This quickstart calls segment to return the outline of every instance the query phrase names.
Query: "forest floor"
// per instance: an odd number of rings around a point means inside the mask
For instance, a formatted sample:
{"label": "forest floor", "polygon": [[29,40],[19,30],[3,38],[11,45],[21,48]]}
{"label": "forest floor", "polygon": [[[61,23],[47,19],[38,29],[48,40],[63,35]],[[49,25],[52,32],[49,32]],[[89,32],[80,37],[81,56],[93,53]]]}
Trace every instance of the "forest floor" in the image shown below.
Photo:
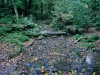
{"label": "forest floor", "polygon": [[[56,36],[58,35],[53,35],[51,36],[47,36],[41,37],[43,36],[33,38],[29,41],[25,43],[25,47],[27,51],[27,53],[23,54],[22,52],[20,55],[13,57],[15,58],[9,59],[8,60],[8,56],[6,50],[14,50],[18,49],[18,47],[13,45],[10,45],[4,42],[0,42],[0,75],[90,75],[94,74],[88,69],[88,66],[86,62],[85,63],[85,58],[88,53],[88,50],[91,50],[86,47],[87,46],[80,46],[81,42],[74,43],[76,40],[71,36],[66,35],[62,35]],[[89,29],[88,33],[84,33],[87,35],[97,34],[100,38],[100,32],[95,30],[94,28],[89,28]],[[100,50],[100,40],[99,40],[95,42],[96,46],[92,49]],[[53,29],[54,31],[56,30],[49,27],[50,26],[46,26],[41,30],[48,30],[52,31]],[[100,74],[96,74],[99,75],[100,75]]]}

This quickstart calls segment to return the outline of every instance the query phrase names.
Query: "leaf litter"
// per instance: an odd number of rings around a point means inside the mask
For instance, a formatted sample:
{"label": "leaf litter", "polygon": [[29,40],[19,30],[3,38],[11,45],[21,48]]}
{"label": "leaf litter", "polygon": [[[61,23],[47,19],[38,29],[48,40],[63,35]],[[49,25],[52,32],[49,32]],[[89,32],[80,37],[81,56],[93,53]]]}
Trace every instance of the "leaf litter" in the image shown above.
{"label": "leaf litter", "polygon": [[[48,36],[46,37],[41,38],[43,39],[38,39],[36,37],[33,41],[25,43],[25,45],[27,52],[26,54],[21,53],[20,55],[15,57],[11,59],[8,59],[8,56],[6,52],[5,52],[6,50],[15,49],[14,46],[10,46],[11,48],[5,43],[1,43],[0,46],[1,47],[0,51],[0,75],[82,75],[87,74],[91,75],[91,72],[88,71],[87,66],[87,65],[84,60],[86,52],[87,49],[84,46],[83,48],[78,46],[77,44],[74,44],[74,40],[73,39],[66,36]],[[4,55],[5,57],[1,60],[1,59]]]}

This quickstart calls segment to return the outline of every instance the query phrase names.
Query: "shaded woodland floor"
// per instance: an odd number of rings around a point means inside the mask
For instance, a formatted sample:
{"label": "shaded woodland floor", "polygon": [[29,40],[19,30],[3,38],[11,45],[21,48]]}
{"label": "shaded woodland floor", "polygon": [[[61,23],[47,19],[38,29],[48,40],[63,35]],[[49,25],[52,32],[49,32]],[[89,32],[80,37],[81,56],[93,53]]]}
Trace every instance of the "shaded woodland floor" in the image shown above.
{"label": "shaded woodland floor", "polygon": [[[52,35],[54,36],[49,36],[41,37],[41,36],[37,38],[37,37],[25,43],[25,47],[27,51],[27,53],[23,54],[22,52],[20,55],[13,57],[15,58],[9,59],[8,60],[8,56],[6,50],[15,50],[20,49],[17,46],[13,45],[8,45],[7,43],[3,42],[0,43],[0,75],[90,75],[94,74],[88,69],[88,66],[85,61],[85,58],[88,53],[88,50],[91,50],[86,47],[80,46],[80,42],[74,43],[75,41],[72,37],[67,35],[62,35],[58,36],[56,35]],[[93,28],[90,28],[88,33],[84,33],[88,35],[95,34],[100,35],[99,31],[97,31]],[[96,46],[96,47],[92,49],[100,50],[100,40],[99,40],[95,42]],[[42,30],[46,30],[45,28]],[[47,29],[49,28],[47,27],[46,27]],[[95,74],[98,75],[100,74]]]}

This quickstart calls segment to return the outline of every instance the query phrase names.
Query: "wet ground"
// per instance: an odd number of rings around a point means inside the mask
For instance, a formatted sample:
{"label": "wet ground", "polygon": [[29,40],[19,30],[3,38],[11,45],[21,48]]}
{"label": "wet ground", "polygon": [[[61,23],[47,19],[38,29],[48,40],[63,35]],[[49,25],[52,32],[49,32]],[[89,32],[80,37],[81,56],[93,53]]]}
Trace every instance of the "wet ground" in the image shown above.
{"label": "wet ground", "polygon": [[0,75],[92,75],[92,74],[96,75],[100,75],[100,74],[93,71],[93,67],[92,66],[87,64],[85,61],[86,56],[89,49],[86,47],[80,47],[79,44],[81,43],[73,43],[76,41],[72,38],[67,36],[68,35],[62,36],[64,35],[57,36],[53,35],[55,36],[48,36],[40,38],[36,38],[33,40],[32,40],[30,44],[25,45],[25,47],[27,51],[27,53],[23,54],[22,53],[18,56],[16,56],[12,59],[9,59],[7,54],[6,50],[18,50],[19,48],[13,45],[9,45],[5,43],[4,42],[0,43]]}

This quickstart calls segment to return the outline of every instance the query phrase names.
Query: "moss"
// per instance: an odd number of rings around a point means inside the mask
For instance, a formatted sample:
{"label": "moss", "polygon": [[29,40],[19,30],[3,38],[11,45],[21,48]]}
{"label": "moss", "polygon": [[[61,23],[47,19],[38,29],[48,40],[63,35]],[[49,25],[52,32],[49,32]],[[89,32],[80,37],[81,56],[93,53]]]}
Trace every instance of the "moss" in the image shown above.
{"label": "moss", "polygon": [[94,42],[98,40],[99,38],[99,36],[95,34],[94,34],[90,36],[87,36],[87,38],[85,38],[85,42]]}
{"label": "moss", "polygon": [[8,41],[14,40],[12,42],[15,40],[15,41],[18,40],[22,42],[25,42],[29,40],[29,38],[22,33],[11,33],[6,35],[6,40],[8,37]]}
{"label": "moss", "polygon": [[77,40],[83,35],[77,34],[72,37],[76,40]]}
{"label": "moss", "polygon": [[77,50],[75,51],[78,56],[80,56],[81,52],[82,51]]}
{"label": "moss", "polygon": [[81,46],[89,48],[94,48],[96,45],[93,43],[89,43],[83,42],[80,44],[78,45]]}

